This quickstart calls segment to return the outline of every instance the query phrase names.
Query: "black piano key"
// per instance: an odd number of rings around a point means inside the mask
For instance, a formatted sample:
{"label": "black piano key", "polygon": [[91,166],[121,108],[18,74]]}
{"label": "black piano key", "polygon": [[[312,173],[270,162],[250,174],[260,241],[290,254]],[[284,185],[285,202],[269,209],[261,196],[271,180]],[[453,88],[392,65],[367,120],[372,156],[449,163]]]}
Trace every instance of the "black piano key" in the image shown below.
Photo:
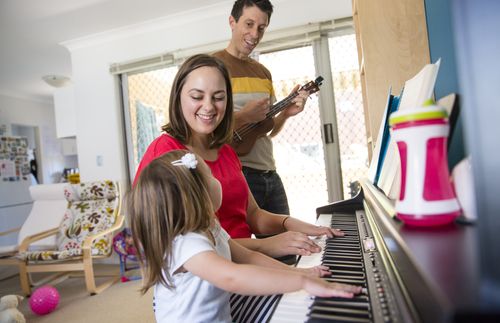
{"label": "black piano key", "polygon": [[338,300],[339,298],[333,298],[337,300],[321,299],[316,299],[309,309],[310,310],[309,315],[312,317],[316,317],[320,316],[324,318],[331,317],[329,318],[335,317],[338,319],[343,318],[350,319],[359,318],[366,319],[368,323],[372,316],[369,304],[366,299],[358,299],[351,301],[348,299],[344,299]]}
{"label": "black piano key", "polygon": [[324,277],[327,278],[337,278],[350,279],[361,280],[366,281],[366,275],[364,271],[343,270],[339,269],[331,270],[330,268],[330,271],[331,275],[327,276]]}
{"label": "black piano key", "polygon": [[354,267],[361,268],[363,268],[364,267],[362,263],[358,261],[353,261],[347,260],[341,259],[343,260],[335,259],[334,258],[334,257],[325,256],[327,257],[323,257],[323,259],[322,263],[325,264],[335,264]]}
{"label": "black piano key", "polygon": [[344,249],[333,246],[325,246],[323,249],[324,254],[332,255],[336,255],[337,254],[342,255],[351,254],[355,256],[361,256],[361,250],[344,250]]}
{"label": "black piano key", "polygon": [[310,323],[324,323],[328,322],[333,323],[369,323],[373,321],[371,319],[355,317],[347,317],[329,314],[317,313],[312,313],[308,316],[310,317],[307,322]]}
{"label": "black piano key", "polygon": [[332,253],[340,252],[343,253],[352,253],[360,255],[362,251],[360,247],[359,246],[359,242],[358,242],[354,245],[343,245],[329,244],[324,246],[323,251],[331,254]]}
{"label": "black piano key", "polygon": [[356,225],[355,221],[353,221],[350,219],[346,219],[342,220],[338,219],[339,220],[335,220],[331,221],[331,225],[336,227],[339,226],[344,226],[355,227]]}
{"label": "black piano key", "polygon": [[316,298],[315,303],[319,305],[326,306],[326,305],[333,306],[349,308],[357,308],[370,309],[370,305],[367,300],[359,301],[354,301],[356,300],[351,301],[348,299],[337,300],[331,299],[317,299]]}
{"label": "black piano key", "polygon": [[359,237],[349,236],[345,237],[338,237],[332,238],[332,242],[328,242],[330,243],[334,243],[333,241],[341,243],[346,243],[355,244],[359,245]]}
{"label": "black piano key", "polygon": [[358,294],[351,298],[333,297],[316,297],[315,296],[314,301],[335,301],[344,302],[342,301],[349,302],[356,302],[367,303],[369,302],[369,298],[367,295],[363,294]]}
{"label": "black piano key", "polygon": [[324,280],[331,282],[347,284],[359,286],[363,287],[367,287],[366,282],[365,280],[350,279],[340,278],[328,278]]}
{"label": "black piano key", "polygon": [[335,239],[348,238],[359,237],[359,233],[357,230],[339,227],[336,228],[340,230],[344,233],[343,234],[342,236],[335,236],[331,238],[327,238],[330,239]]}
{"label": "black piano key", "polygon": [[325,242],[330,243],[340,242],[353,243],[359,243],[359,236],[352,234],[348,234],[350,235],[338,236],[326,239]]}
{"label": "black piano key", "polygon": [[331,246],[328,246],[323,249],[324,251],[324,255],[350,255],[357,256],[357,257],[361,256],[361,250],[348,250],[340,248],[336,248]]}
{"label": "black piano key", "polygon": [[340,242],[349,243],[358,243],[359,241],[359,236],[352,234],[354,233],[349,234],[347,231],[347,235],[336,237],[328,238],[324,241],[327,243],[342,243]]}
{"label": "black piano key", "polygon": [[324,254],[321,258],[321,263],[325,262],[332,263],[347,264],[351,263],[361,265],[364,267],[364,263],[362,261],[362,257],[354,256],[356,255],[352,255],[340,254],[342,255],[334,254]]}
{"label": "black piano key", "polygon": [[313,305],[310,307],[311,313],[317,313],[332,314],[341,316],[354,317],[359,317],[370,318],[370,312],[366,309],[360,309],[346,308],[339,306],[324,306],[319,304],[317,305]]}
{"label": "black piano key", "polygon": [[357,230],[356,225],[351,223],[346,222],[342,223],[341,222],[337,222],[332,224],[333,227],[342,230],[348,230],[352,231]]}
{"label": "black piano key", "polygon": [[361,250],[360,243],[359,239],[353,240],[348,239],[345,239],[341,240],[337,240],[333,242],[333,241],[329,243],[326,243],[325,248],[327,247],[330,248],[335,248],[340,249],[344,247],[342,246],[350,247],[354,247],[359,249],[360,250]]}
{"label": "black piano key", "polygon": [[350,240],[359,238],[359,234],[357,232],[350,230],[345,230],[344,235],[342,236],[336,236],[329,238],[325,238],[328,240]]}
{"label": "black piano key", "polygon": [[323,265],[328,267],[333,276],[338,275],[344,275],[348,274],[349,275],[353,275],[361,277],[365,277],[363,268],[358,268],[346,266],[340,266],[333,264],[324,263]]}
{"label": "black piano key", "polygon": [[336,236],[332,238],[327,238],[329,239],[333,239],[350,238],[359,237],[359,234],[357,230],[346,229],[344,228],[339,228],[343,233],[345,235],[341,236]]}
{"label": "black piano key", "polygon": [[[335,214],[331,222],[331,226],[344,232],[344,236],[340,237],[327,238],[322,252],[321,263],[329,268],[332,274],[330,277],[324,277],[325,281],[340,283],[344,283],[363,287],[366,291],[367,285],[362,249],[356,219],[349,215],[341,215]],[[373,322],[372,318],[370,301],[368,295],[361,294],[349,299],[337,297],[329,298],[316,297],[310,307],[307,322],[336,322],[340,323],[367,322]]]}
{"label": "black piano key", "polygon": [[361,257],[361,252],[359,251],[355,252],[357,251],[339,250],[325,249],[324,255],[332,255],[330,256],[340,255],[357,257]]}
{"label": "black piano key", "polygon": [[322,263],[326,266],[330,266],[335,267],[340,269],[344,268],[348,268],[352,270],[363,270],[364,268],[363,264],[357,263],[331,260],[327,258],[328,259],[323,259]]}
{"label": "black piano key", "polygon": [[344,246],[354,248],[358,248],[356,249],[361,250],[360,243],[359,239],[353,240],[346,239],[344,240],[328,243],[324,246],[330,248],[335,248],[340,249],[344,247]]}

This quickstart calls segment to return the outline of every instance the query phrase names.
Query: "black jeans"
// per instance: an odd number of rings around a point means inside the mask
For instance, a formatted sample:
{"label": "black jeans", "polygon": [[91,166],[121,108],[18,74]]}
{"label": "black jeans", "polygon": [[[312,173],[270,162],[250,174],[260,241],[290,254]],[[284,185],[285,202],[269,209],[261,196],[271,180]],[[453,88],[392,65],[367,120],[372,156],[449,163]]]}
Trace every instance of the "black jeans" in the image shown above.
{"label": "black jeans", "polygon": [[[243,166],[243,172],[252,193],[259,207],[272,213],[290,215],[286,193],[280,177],[276,171],[262,171]],[[287,255],[276,259],[287,264],[294,264],[297,259],[295,255]],[[264,238],[270,235],[256,235],[257,238]]]}
{"label": "black jeans", "polygon": [[244,174],[250,189],[259,207],[273,213],[289,215],[290,213],[286,193],[280,177],[276,171],[262,171],[247,167],[243,167],[243,172]]}

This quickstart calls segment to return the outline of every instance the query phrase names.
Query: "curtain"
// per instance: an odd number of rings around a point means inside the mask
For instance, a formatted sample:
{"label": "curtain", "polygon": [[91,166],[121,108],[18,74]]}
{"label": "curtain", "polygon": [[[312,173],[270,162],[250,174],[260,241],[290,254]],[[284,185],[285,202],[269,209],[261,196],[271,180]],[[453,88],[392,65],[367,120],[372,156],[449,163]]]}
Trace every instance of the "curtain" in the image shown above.
{"label": "curtain", "polygon": [[159,136],[159,130],[158,130],[155,112],[153,108],[144,104],[140,100],[136,100],[137,136],[137,154],[138,152],[137,160],[140,161],[150,143],[157,137]]}

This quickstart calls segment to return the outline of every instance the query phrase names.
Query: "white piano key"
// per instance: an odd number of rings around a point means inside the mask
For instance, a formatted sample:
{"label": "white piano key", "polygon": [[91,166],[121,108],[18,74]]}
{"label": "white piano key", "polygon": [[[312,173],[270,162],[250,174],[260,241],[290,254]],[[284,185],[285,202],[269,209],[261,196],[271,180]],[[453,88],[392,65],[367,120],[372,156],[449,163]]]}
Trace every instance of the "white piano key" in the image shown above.
{"label": "white piano key", "polygon": [[[283,295],[274,313],[270,322],[274,323],[287,322],[305,322],[307,319],[307,315],[309,311],[309,306],[313,303],[314,298],[304,291],[296,291],[298,292],[288,293]],[[322,252],[318,252],[309,256],[302,256],[296,267],[303,268],[313,267],[321,264]],[[316,223],[318,225],[326,226],[330,227],[331,218],[332,214],[327,214],[323,215],[320,215]],[[322,248],[324,248],[326,241],[326,236],[314,238],[312,239]]]}

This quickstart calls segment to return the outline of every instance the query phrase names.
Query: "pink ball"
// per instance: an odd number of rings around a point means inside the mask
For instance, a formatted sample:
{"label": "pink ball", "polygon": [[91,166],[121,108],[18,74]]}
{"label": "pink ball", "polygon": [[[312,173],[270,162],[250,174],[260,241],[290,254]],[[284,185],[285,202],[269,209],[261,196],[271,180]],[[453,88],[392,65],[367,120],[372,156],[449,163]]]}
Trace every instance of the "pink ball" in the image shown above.
{"label": "pink ball", "polygon": [[29,300],[29,304],[33,312],[38,315],[44,315],[49,313],[55,310],[59,302],[60,296],[56,288],[49,285],[45,285],[35,290],[32,294]]}

